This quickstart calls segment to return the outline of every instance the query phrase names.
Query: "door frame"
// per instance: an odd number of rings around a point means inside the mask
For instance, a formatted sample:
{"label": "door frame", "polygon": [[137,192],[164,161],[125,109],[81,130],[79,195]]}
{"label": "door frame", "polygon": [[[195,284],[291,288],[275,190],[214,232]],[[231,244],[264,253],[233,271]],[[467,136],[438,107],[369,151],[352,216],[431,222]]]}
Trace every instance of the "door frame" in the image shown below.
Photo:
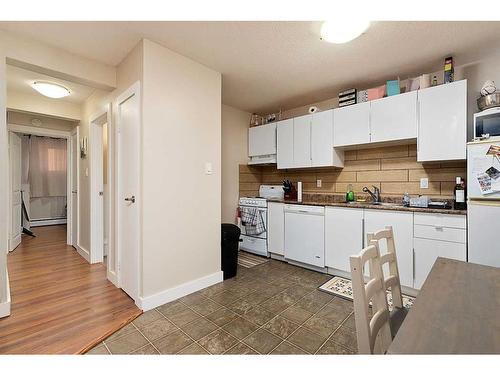
{"label": "door frame", "polygon": [[[8,136],[9,161],[9,189],[10,195],[9,193],[10,198],[9,217],[9,232],[8,245],[7,252],[13,252],[21,242],[22,234],[22,229],[19,235],[17,244],[13,247],[12,241],[13,217],[13,205],[12,207],[13,201],[13,185],[12,174],[13,174],[12,167],[13,163],[12,156],[12,144],[11,140],[12,140],[11,136],[14,134],[20,138],[18,133],[8,131]],[[23,224],[23,219],[21,214],[21,227]],[[22,152],[20,148],[20,157],[22,160]],[[22,175],[22,164],[19,172]],[[21,185],[20,189],[22,192],[22,182],[19,184]],[[22,206],[22,199],[21,204]]]}
{"label": "door frame", "polygon": [[[102,166],[97,165],[98,161],[103,161],[102,157],[97,157],[98,154],[102,155],[103,145],[102,136],[98,138],[96,132],[102,132],[102,126],[107,123],[107,132],[108,146],[110,145],[111,123],[111,107],[109,103],[104,109],[96,113],[90,117],[89,128],[89,134],[90,150],[89,155],[90,177],[90,210],[92,219],[90,225],[90,263],[102,263],[104,259],[104,242],[100,243],[100,236],[96,236],[101,230],[103,241],[106,236],[104,232],[104,203],[102,206],[102,215],[93,215],[99,206],[99,187],[97,183],[102,177]],[[108,170],[107,170],[108,192],[113,191],[111,185],[111,178],[113,170],[112,163],[113,159],[108,147],[107,160]],[[108,215],[108,231],[107,235],[108,241],[108,249],[107,268],[109,271],[111,247],[109,244],[111,231],[111,215]],[[111,197],[109,197],[107,207],[110,214],[112,209]]]}
{"label": "door frame", "polygon": [[[67,177],[67,228],[67,244],[71,245],[71,226],[72,208],[73,210],[71,199],[68,199],[68,192],[71,192],[71,179],[73,156],[71,152],[71,131],[58,130],[28,126],[13,124],[7,124],[7,131],[25,134],[41,136],[46,136],[56,138],[66,139],[67,153],[67,171],[66,169]],[[10,208],[12,204],[12,194],[9,194],[8,202]],[[9,225],[12,225],[12,212],[9,210]],[[10,170],[10,162],[9,165],[9,187],[11,183]],[[9,239],[10,237],[10,229],[9,227]]]}
{"label": "door frame", "polygon": [[[71,219],[68,223],[68,243],[76,249],[79,247],[80,240],[79,237],[80,232],[79,227],[80,200],[79,182],[80,168],[78,147],[79,143],[80,135],[80,125],[78,125],[71,131],[69,140],[71,156],[71,159],[68,159],[68,163],[71,162],[71,166],[69,172],[71,171],[70,180],[70,194],[72,194],[73,188],[76,188],[77,193],[76,212],[77,210],[76,222],[77,223],[73,222],[73,211],[76,209],[73,207],[72,196],[71,197]],[[76,157],[76,185],[77,186],[73,186],[72,180],[74,159]],[[72,141],[72,137],[76,135],[77,142],[77,150],[73,149]],[[73,231],[76,227],[76,238],[73,238]],[[77,155],[75,157],[75,150]],[[68,216],[70,212],[68,209]]]}
{"label": "door frame", "polygon": [[[120,217],[121,213],[120,202],[121,196],[120,175],[122,166],[120,160],[123,151],[120,146],[120,123],[119,108],[120,104],[124,102],[133,96],[136,96],[140,106],[141,100],[141,82],[137,81],[116,98],[113,105],[114,106],[115,126],[114,133],[115,135],[114,152],[116,156],[116,177],[114,214],[116,219],[116,223],[114,232],[115,236],[116,262],[115,266],[116,270],[116,285],[121,288],[122,282],[122,278],[120,266],[122,258],[122,250],[120,245],[121,225]],[[142,184],[138,183],[137,201],[136,203],[138,208],[139,218],[137,258],[138,258],[137,281],[137,296],[131,296],[139,306],[142,292],[141,274],[142,262]],[[142,108],[139,108],[139,122],[141,138],[139,141],[139,179],[142,174]]]}

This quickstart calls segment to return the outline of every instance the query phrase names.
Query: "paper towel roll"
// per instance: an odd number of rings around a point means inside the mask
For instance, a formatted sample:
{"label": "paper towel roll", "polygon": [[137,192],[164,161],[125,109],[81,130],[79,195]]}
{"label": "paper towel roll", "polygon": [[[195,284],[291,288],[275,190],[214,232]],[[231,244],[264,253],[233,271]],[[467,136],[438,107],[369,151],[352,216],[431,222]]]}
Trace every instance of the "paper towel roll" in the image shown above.
{"label": "paper towel roll", "polygon": [[302,182],[298,181],[300,182],[297,182],[297,200],[298,202],[302,202]]}

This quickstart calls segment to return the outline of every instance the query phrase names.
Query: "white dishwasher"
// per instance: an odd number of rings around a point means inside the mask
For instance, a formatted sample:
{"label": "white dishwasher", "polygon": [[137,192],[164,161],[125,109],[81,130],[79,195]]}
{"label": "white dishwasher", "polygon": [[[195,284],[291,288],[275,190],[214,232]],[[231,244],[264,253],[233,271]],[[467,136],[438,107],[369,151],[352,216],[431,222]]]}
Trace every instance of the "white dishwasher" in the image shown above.
{"label": "white dishwasher", "polygon": [[284,255],[286,259],[292,260],[319,267],[325,267],[324,230],[324,207],[320,206],[294,205],[287,204],[284,209],[285,217],[285,246]]}

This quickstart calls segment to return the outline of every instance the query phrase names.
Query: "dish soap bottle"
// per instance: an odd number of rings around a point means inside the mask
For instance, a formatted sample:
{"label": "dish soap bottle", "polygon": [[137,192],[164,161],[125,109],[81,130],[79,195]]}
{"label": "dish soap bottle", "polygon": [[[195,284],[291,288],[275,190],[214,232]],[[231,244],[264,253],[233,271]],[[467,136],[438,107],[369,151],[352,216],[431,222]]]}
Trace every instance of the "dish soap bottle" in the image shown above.
{"label": "dish soap bottle", "polygon": [[462,177],[456,177],[456,184],[454,190],[454,209],[457,210],[465,210],[466,208],[465,195],[465,188],[464,183],[461,178]]}
{"label": "dish soap bottle", "polygon": [[347,188],[346,197],[346,202],[354,202],[355,198],[352,186],[352,184],[349,184]]}

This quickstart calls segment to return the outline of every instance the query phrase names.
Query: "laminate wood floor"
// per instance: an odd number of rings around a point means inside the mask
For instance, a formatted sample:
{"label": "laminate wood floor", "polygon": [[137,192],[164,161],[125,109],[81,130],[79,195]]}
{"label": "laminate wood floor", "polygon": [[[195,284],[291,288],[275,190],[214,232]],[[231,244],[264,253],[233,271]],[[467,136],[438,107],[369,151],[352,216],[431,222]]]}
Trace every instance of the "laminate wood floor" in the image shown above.
{"label": "laminate wood floor", "polygon": [[23,241],[16,250],[8,255],[8,267],[12,305],[10,317],[0,318],[0,354],[53,354],[57,353],[72,354],[83,353],[137,317],[141,312],[130,297],[106,279],[106,267],[102,264],[89,265],[71,246],[66,245],[66,225],[33,228],[38,237],[34,238],[23,235]]}

